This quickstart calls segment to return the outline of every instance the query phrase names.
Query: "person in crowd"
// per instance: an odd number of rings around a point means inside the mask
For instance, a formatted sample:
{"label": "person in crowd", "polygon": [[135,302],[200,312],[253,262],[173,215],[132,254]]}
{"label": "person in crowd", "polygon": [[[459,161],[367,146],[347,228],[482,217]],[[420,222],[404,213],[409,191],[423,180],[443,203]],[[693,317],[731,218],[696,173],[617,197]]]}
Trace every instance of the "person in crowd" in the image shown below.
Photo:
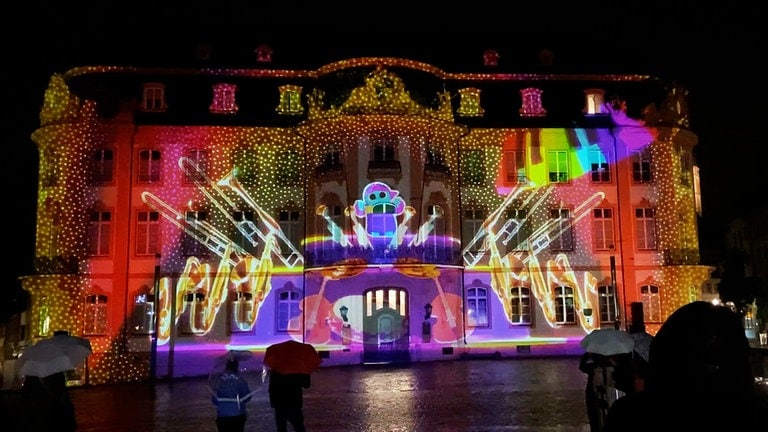
{"label": "person in crowd", "polygon": [[588,418],[591,432],[601,432],[603,421],[603,412],[605,407],[602,406],[602,399],[597,388],[596,378],[600,379],[603,370],[607,360],[604,356],[594,353],[586,352],[580,357],[579,370],[587,375],[585,391],[585,399]]}
{"label": "person in crowd", "polygon": [[749,344],[739,315],[727,308],[702,301],[695,301],[679,308],[667,319],[651,341],[644,388],[620,398],[609,408],[604,432],[626,432],[656,430],[687,430],[699,432],[733,430],[764,430],[768,422],[768,411],[763,400],[757,397],[750,361]]}
{"label": "person in crowd", "polygon": [[228,360],[226,364],[224,373],[221,375],[216,392],[216,396],[212,396],[212,402],[216,407],[217,412],[216,423],[218,432],[243,432],[247,418],[246,404],[251,398],[249,386],[247,382],[239,373],[239,362],[236,360]]}
{"label": "person in crowd", "polygon": [[51,431],[68,432],[73,432],[77,430],[75,407],[70,398],[66,383],[66,372],[59,372],[44,377],[30,376],[25,376],[21,390],[22,414],[19,424],[19,430],[25,432]]}
{"label": "person in crowd", "polygon": [[300,373],[292,374],[282,374],[272,370],[269,373],[269,383],[268,388],[270,403],[274,410],[277,432],[288,432],[287,425],[291,424],[295,432],[306,432],[304,421],[303,406],[303,390],[311,386],[311,379],[309,374]]}

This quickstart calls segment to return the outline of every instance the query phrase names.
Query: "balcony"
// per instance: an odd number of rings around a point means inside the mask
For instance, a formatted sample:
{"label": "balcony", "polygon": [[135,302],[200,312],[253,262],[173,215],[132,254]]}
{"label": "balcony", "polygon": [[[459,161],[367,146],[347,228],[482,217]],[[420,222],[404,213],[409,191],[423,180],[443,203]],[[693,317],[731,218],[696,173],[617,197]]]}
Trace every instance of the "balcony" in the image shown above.
{"label": "balcony", "polygon": [[402,176],[402,173],[400,161],[394,160],[389,160],[385,161],[369,161],[368,166],[368,176],[372,178],[383,177],[392,177],[398,179]]}

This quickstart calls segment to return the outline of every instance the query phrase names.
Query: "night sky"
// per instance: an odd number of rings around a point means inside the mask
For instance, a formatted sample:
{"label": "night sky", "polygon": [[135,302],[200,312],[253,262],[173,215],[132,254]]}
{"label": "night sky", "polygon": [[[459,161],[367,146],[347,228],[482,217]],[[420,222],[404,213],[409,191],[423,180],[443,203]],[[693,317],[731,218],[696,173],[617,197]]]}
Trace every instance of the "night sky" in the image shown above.
{"label": "night sky", "polygon": [[3,123],[4,148],[12,150],[2,177],[10,194],[4,214],[14,247],[5,253],[12,256],[12,274],[6,274],[4,282],[32,272],[37,184],[37,150],[29,135],[39,126],[39,112],[50,75],[77,66],[103,64],[130,64],[169,65],[192,60],[199,42],[210,43],[214,60],[225,57],[252,63],[252,50],[262,42],[272,46],[274,63],[287,60],[315,67],[353,56],[399,56],[429,62],[450,72],[481,71],[482,51],[490,47],[500,52],[500,69],[513,70],[536,62],[541,49],[552,49],[556,67],[598,73],[645,73],[676,80],[688,89],[691,128],[700,138],[694,153],[701,171],[704,214],[701,227],[702,247],[717,248],[726,222],[768,202],[757,173],[768,168],[763,162],[766,139],[762,134],[765,88],[763,67],[765,23],[759,22],[758,2],[679,2],[536,2],[535,6],[513,2],[471,2],[473,10],[448,9],[449,2],[351,2],[355,9],[326,8],[313,1],[311,11],[301,11],[297,2],[283,2],[285,7],[263,6],[269,2],[247,1],[190,2],[186,1],[135,1],[118,6],[113,2],[97,2],[87,7],[80,2],[30,0],[18,5],[16,14],[7,13],[2,28],[5,44],[6,119]]}

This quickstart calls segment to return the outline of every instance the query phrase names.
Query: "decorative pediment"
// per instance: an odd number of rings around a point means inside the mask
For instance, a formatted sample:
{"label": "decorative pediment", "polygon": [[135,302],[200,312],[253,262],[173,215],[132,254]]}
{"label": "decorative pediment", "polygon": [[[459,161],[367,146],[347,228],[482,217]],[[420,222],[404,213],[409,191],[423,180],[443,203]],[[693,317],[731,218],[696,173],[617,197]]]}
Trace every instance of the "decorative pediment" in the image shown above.
{"label": "decorative pediment", "polygon": [[413,100],[400,77],[380,66],[378,66],[366,76],[364,85],[352,89],[347,99],[337,106],[323,109],[323,99],[325,95],[322,90],[315,89],[310,98],[310,118],[317,117],[332,117],[338,115],[353,115],[382,114],[437,117],[452,120],[450,108],[450,98],[443,95],[436,95],[441,101],[445,98],[447,110],[443,109],[443,104],[436,110],[421,105]]}
{"label": "decorative pediment", "polygon": [[379,66],[365,78],[365,85],[357,88],[352,91],[349,98],[341,105],[341,112],[345,114],[401,114],[414,115],[423,114],[426,109],[412,100],[401,79],[396,75]]}

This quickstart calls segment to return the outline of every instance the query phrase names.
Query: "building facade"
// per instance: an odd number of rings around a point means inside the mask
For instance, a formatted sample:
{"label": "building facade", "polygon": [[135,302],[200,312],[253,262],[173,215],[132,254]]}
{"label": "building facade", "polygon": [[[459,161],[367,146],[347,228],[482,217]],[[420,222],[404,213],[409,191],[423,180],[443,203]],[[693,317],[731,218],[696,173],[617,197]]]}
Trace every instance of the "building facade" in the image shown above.
{"label": "building facade", "polygon": [[34,140],[40,155],[35,274],[22,278],[33,304],[22,317],[20,347],[61,329],[89,338],[95,350],[83,371],[89,384],[206,374],[214,358],[233,348],[263,353],[267,345],[291,338],[315,345],[327,365],[448,359],[470,355],[557,355],[577,352],[580,339],[591,330],[642,321],[652,333],[677,306],[699,299],[712,268],[700,265],[697,227],[698,179],[692,151],[698,139],[689,129],[684,89],[645,75],[523,74],[497,72],[489,55],[484,70],[456,73],[410,59],[384,57],[347,59],[308,69],[274,67],[268,50],[249,68],[78,67],[51,77]]}

